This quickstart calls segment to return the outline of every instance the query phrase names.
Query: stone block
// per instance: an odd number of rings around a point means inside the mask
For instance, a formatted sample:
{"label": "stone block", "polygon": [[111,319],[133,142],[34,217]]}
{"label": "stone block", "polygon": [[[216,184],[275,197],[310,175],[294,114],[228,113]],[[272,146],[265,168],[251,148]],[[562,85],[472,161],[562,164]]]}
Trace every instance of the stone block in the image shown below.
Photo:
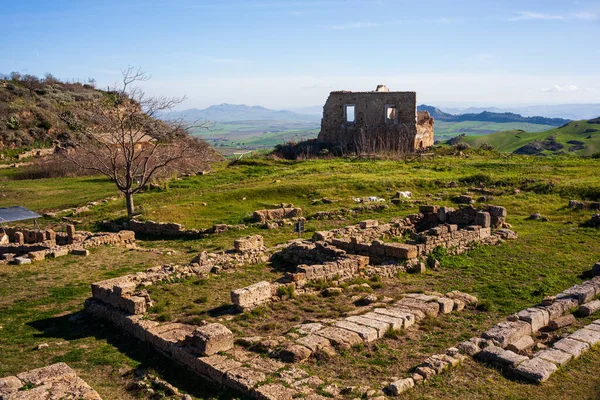
{"label": "stone block", "polygon": [[359,222],[359,227],[362,229],[374,228],[378,226],[379,224],[377,220],[366,220]]}
{"label": "stone block", "polygon": [[576,320],[573,314],[569,314],[562,316],[550,321],[547,326],[548,329],[553,330],[557,330],[567,326],[569,326],[576,322]]}
{"label": "stone block", "polygon": [[396,330],[402,329],[404,327],[405,319],[382,314],[374,312],[370,312],[362,315],[363,318],[386,323],[391,329]]}
{"label": "stone block", "polygon": [[296,343],[297,343],[307,348],[313,352],[313,353],[325,348],[331,347],[331,342],[324,337],[316,334],[310,334],[310,335],[296,339]]}
{"label": "stone block", "polygon": [[577,340],[589,344],[590,346],[594,346],[600,343],[600,332],[583,328],[582,328],[569,335],[567,338]]}
{"label": "stone block", "polygon": [[476,216],[475,217],[475,224],[484,228],[489,228],[491,225],[491,215],[487,212],[477,212]]}
{"label": "stone block", "polygon": [[553,363],[554,364],[562,366],[569,362],[573,357],[573,355],[558,349],[551,348],[547,349],[541,351],[534,354],[534,358],[536,357]]}
{"label": "stone block", "polygon": [[265,380],[266,376],[264,373],[247,367],[241,367],[230,370],[226,372],[223,378],[223,385],[247,395],[252,391],[257,384]]}
{"label": "stone block", "polygon": [[439,209],[439,206],[433,205],[422,205],[420,206],[419,207],[419,212],[424,214],[431,213],[438,213]]}
{"label": "stone block", "polygon": [[487,209],[491,216],[504,218],[507,216],[507,212],[505,207],[489,205]]}
{"label": "stone block", "polygon": [[362,338],[362,340],[368,343],[372,342],[378,339],[378,333],[376,329],[344,320],[335,322],[336,327],[344,329],[357,334]]}
{"label": "stone block", "polygon": [[417,247],[413,245],[404,244],[396,243],[386,243],[384,246],[384,254],[386,257],[402,259],[412,259],[417,257]]}
{"label": "stone block", "polygon": [[414,387],[415,383],[413,378],[404,378],[406,379],[401,379],[393,382],[388,385],[384,390],[388,394],[393,396],[397,396],[413,387]]}
{"label": "stone block", "polygon": [[439,298],[437,301],[439,305],[439,309],[440,313],[444,314],[448,314],[452,312],[454,308],[454,301],[448,298]]}
{"label": "stone block", "polygon": [[579,307],[578,312],[581,316],[586,317],[591,315],[599,311],[600,311],[600,300],[595,300],[582,305]]}
{"label": "stone block", "polygon": [[528,380],[536,383],[540,383],[546,381],[557,369],[556,365],[550,362],[540,358],[536,357],[519,364],[520,365],[513,370],[516,374]]}
{"label": "stone block", "polygon": [[302,345],[296,344],[292,344],[285,347],[279,351],[278,355],[281,360],[285,362],[294,363],[298,363],[306,360],[312,355],[312,350]]}
{"label": "stone block", "polygon": [[504,322],[501,322],[482,334],[482,338],[492,340],[496,345],[506,349],[507,345],[516,341],[522,337],[531,334],[532,332],[530,324],[524,321],[508,321]]}
{"label": "stone block", "polygon": [[374,313],[392,317],[404,320],[403,327],[407,328],[415,324],[415,314],[397,309],[391,308],[377,308],[373,310]]}
{"label": "stone block", "polygon": [[414,309],[419,310],[423,312],[428,315],[435,317],[439,314],[439,306],[437,302],[424,302],[409,298],[403,298],[396,303],[397,306],[399,306],[410,309]]}
{"label": "stone block", "polygon": [[69,250],[66,248],[59,248],[61,249],[57,249],[51,252],[51,256],[54,258],[56,258],[68,255],[69,254]]}
{"label": "stone block", "polygon": [[330,341],[333,345],[344,349],[348,349],[356,345],[363,343],[362,339],[357,333],[344,329],[336,327],[328,327],[313,333],[316,335],[321,336],[325,338]]}
{"label": "stone block", "polygon": [[515,367],[524,361],[528,360],[528,357],[517,354],[514,352],[509,350],[505,350],[499,347],[495,346],[490,346],[485,348],[475,355],[477,359],[484,362],[489,363],[502,367]]}
{"label": "stone block", "polygon": [[554,343],[552,347],[555,349],[559,349],[572,355],[577,359],[581,354],[589,349],[589,344],[576,340],[569,338],[564,338]]}
{"label": "stone block", "polygon": [[29,258],[25,257],[16,257],[11,260],[10,259],[10,264],[22,265],[25,264],[31,264],[32,262],[33,261]]}
{"label": "stone block", "polygon": [[473,356],[481,350],[477,344],[471,341],[467,340],[458,344],[458,348],[461,352],[466,354],[470,356]]}
{"label": "stone block", "polygon": [[236,239],[234,242],[234,247],[236,251],[241,253],[254,250],[258,250],[264,247],[264,238],[260,235],[252,235],[254,236],[249,236],[242,238]]}
{"label": "stone block", "polygon": [[536,332],[543,327],[545,327],[549,322],[549,315],[547,311],[543,309],[537,308],[530,308],[520,311],[517,315],[520,320],[530,323],[532,332]]}
{"label": "stone block", "polygon": [[226,351],[232,348],[234,344],[233,333],[223,325],[219,323],[211,323],[206,325],[198,327],[192,332],[192,335],[186,337],[186,343],[190,344],[200,355],[209,356],[215,354],[221,351]]}
{"label": "stone block", "polygon": [[236,308],[242,311],[245,311],[261,304],[267,303],[272,297],[271,283],[264,281],[262,281],[244,288],[233,290],[231,293],[231,299]]}
{"label": "stone block", "polygon": [[363,317],[364,316],[352,316],[345,318],[345,322],[346,321],[372,328],[376,330],[378,338],[382,338],[385,334],[390,328],[392,326],[386,322],[379,321]]}
{"label": "stone block", "polygon": [[82,256],[87,257],[89,254],[89,250],[85,249],[72,249],[71,252],[71,254],[78,256]]}
{"label": "stone block", "polygon": [[508,345],[506,349],[517,353],[521,353],[531,348],[536,344],[531,336],[524,336],[515,342]]}
{"label": "stone block", "polygon": [[416,373],[422,376],[424,380],[427,380],[432,378],[436,375],[436,371],[433,369],[428,367],[420,366],[415,369],[415,373]]}

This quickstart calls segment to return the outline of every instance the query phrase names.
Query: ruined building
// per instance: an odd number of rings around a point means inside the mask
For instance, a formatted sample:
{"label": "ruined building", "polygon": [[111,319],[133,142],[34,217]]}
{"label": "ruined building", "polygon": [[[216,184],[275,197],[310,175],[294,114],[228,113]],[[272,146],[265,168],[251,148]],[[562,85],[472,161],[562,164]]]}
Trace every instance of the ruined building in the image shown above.
{"label": "ruined building", "polygon": [[324,106],[320,132],[317,141],[335,146],[340,146],[343,150],[357,151],[363,153],[386,152],[392,152],[404,154],[414,152],[432,146],[434,142],[434,121],[427,111],[417,111],[416,92],[390,92],[385,85],[378,85],[376,90],[371,92],[361,92],[337,91],[331,92]]}

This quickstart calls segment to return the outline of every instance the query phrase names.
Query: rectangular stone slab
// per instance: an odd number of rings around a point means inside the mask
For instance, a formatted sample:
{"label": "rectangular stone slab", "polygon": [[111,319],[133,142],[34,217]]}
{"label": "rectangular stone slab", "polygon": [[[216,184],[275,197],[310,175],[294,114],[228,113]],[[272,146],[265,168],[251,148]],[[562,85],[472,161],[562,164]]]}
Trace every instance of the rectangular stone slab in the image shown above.
{"label": "rectangular stone slab", "polygon": [[578,313],[582,316],[586,317],[600,311],[600,300],[597,300],[581,305],[578,310]]}
{"label": "rectangular stone slab", "polygon": [[576,358],[580,356],[581,354],[589,349],[589,344],[576,340],[568,338],[565,338],[560,340],[553,344],[553,348],[561,350],[573,355]]}
{"label": "rectangular stone slab", "polygon": [[389,323],[366,318],[362,316],[351,316],[344,319],[347,321],[366,326],[377,330],[378,338],[382,338],[385,334],[391,327]]}
{"label": "rectangular stone slab", "polygon": [[528,360],[528,357],[519,355],[511,351],[502,349],[502,348],[495,346],[490,346],[485,348],[480,352],[476,354],[476,358],[484,362],[485,362],[497,365],[501,367],[514,367],[527,360]]}
{"label": "rectangular stone slab", "polygon": [[326,347],[331,347],[332,345],[330,341],[324,337],[314,334],[310,334],[310,335],[297,339],[296,342],[297,343],[304,346],[308,348],[312,351],[315,352]]}
{"label": "rectangular stone slab", "polygon": [[[390,328],[394,330],[398,330],[404,327],[404,319],[374,312],[370,312],[361,316],[364,318],[368,318],[373,320],[387,323],[390,327]],[[600,328],[600,325],[597,326]]]}
{"label": "rectangular stone slab", "polygon": [[600,332],[589,330],[584,328],[575,332],[568,336],[568,338],[578,340],[586,343],[590,345],[590,346],[594,346],[600,342]]}
{"label": "rectangular stone slab", "polygon": [[517,366],[514,370],[516,374],[526,379],[534,382],[539,383],[546,381],[557,369],[556,365],[548,361],[544,360],[540,358],[533,358],[523,362]]}
{"label": "rectangular stone slab", "polygon": [[600,332],[600,325],[598,324],[593,323],[583,327],[588,330],[596,331]]}
{"label": "rectangular stone slab", "polygon": [[354,323],[347,321],[343,320],[341,321],[337,321],[335,325],[336,327],[348,330],[357,334],[367,343],[372,342],[378,339],[378,334],[376,329]]}
{"label": "rectangular stone slab", "polygon": [[482,338],[492,340],[497,345],[504,348],[510,343],[517,341],[522,337],[532,333],[530,324],[523,321],[508,321],[499,323],[482,334]]}
{"label": "rectangular stone slab", "polygon": [[328,327],[313,333],[327,339],[336,346],[343,348],[348,349],[355,345],[363,343],[361,337],[357,334],[348,330],[335,327]]}
{"label": "rectangular stone slab", "polygon": [[564,365],[570,361],[573,357],[573,355],[558,349],[550,348],[551,349],[546,349],[539,352],[534,355],[534,357],[538,357],[545,360],[553,363],[557,365]]}
{"label": "rectangular stone slab", "polygon": [[392,317],[404,319],[404,327],[408,327],[412,326],[415,322],[416,317],[415,314],[400,310],[401,309],[389,308],[377,308],[372,311],[378,314],[387,315]]}
{"label": "rectangular stone slab", "polygon": [[439,314],[439,305],[435,302],[425,302],[410,298],[403,298],[396,303],[396,305],[410,309],[416,309],[421,311],[428,315],[435,317]]}

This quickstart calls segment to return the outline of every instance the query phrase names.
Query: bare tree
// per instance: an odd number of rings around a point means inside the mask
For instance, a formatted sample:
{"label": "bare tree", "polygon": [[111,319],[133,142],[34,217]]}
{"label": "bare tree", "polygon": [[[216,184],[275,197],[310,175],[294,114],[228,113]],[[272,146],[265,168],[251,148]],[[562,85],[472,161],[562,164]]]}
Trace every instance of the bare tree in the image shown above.
{"label": "bare tree", "polygon": [[187,124],[181,119],[174,121],[162,121],[157,118],[161,112],[168,110],[182,102],[185,98],[149,97],[134,83],[149,80],[148,76],[140,70],[130,67],[122,72],[123,78],[121,84],[110,89],[100,98],[84,110],[68,110],[60,114],[61,119],[73,130],[77,132],[72,148],[64,152],[67,159],[81,168],[103,174],[113,181],[126,198],[127,212],[129,219],[134,215],[134,202],[133,195],[144,189],[153,179],[185,170],[196,172],[218,157],[207,143],[188,134],[191,129],[207,129],[211,126],[206,121],[198,124]]}

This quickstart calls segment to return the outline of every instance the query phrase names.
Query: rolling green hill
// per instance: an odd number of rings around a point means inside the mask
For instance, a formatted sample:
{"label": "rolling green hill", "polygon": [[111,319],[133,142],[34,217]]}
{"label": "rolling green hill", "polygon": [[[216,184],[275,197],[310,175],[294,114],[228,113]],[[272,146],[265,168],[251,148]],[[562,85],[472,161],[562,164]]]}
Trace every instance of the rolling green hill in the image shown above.
{"label": "rolling green hill", "polygon": [[522,130],[514,130],[494,133],[484,136],[467,136],[461,140],[476,148],[485,143],[491,145],[496,149],[505,152],[513,152],[519,154],[536,154],[540,155],[563,154],[572,154],[580,156],[589,156],[600,151],[600,121],[596,120],[574,121],[560,127],[540,132],[526,132]]}
{"label": "rolling green hill", "polygon": [[446,140],[464,133],[470,136],[481,136],[502,131],[517,130],[522,130],[530,132],[539,132],[554,128],[556,126],[523,122],[497,122],[475,121],[469,121],[451,122],[435,120],[435,139],[441,141]]}

